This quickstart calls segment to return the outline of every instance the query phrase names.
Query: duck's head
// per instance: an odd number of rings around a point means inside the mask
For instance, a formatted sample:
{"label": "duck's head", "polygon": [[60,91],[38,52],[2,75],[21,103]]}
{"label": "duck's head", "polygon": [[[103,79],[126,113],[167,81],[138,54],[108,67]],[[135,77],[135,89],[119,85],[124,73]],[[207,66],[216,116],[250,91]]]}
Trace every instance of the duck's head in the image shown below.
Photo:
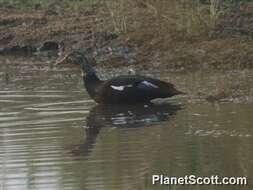
{"label": "duck's head", "polygon": [[88,62],[83,53],[79,51],[74,51],[70,53],[63,57],[61,60],[57,61],[56,65],[68,64],[72,64],[80,66],[84,64],[84,63],[88,64]]}
{"label": "duck's head", "polygon": [[84,53],[83,53],[79,51],[73,51],[65,56],[60,60],[56,62],[56,65],[68,64],[72,64],[81,67],[82,72],[86,73],[87,74],[95,74],[95,72],[85,56]]}

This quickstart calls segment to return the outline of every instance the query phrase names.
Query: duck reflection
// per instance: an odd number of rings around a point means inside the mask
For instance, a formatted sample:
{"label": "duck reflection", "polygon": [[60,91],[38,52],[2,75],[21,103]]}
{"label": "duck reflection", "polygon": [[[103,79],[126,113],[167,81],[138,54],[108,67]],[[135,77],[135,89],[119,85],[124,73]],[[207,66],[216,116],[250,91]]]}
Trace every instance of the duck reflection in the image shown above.
{"label": "duck reflection", "polygon": [[86,139],[84,144],[77,145],[72,152],[76,156],[82,156],[82,159],[87,158],[92,150],[96,142],[96,138],[99,132],[102,127],[122,127],[127,128],[146,127],[158,122],[167,121],[181,109],[180,105],[165,104],[161,105],[151,104],[146,105],[98,105],[92,108],[89,114],[86,119],[86,126],[85,131],[86,135]]}

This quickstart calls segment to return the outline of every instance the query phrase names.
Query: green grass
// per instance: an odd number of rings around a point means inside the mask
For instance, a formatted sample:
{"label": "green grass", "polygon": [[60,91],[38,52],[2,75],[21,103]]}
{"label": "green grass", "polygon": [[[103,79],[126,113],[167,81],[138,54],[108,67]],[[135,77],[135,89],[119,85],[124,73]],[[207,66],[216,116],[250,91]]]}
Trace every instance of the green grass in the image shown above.
{"label": "green grass", "polygon": [[[49,5],[54,1],[51,0],[0,0],[0,7],[12,7],[17,9],[26,10],[31,10],[35,8],[35,7],[41,9],[47,9]],[[78,9],[87,8],[92,6],[100,2],[102,0],[63,0],[59,2],[61,2],[63,7],[69,9]]]}

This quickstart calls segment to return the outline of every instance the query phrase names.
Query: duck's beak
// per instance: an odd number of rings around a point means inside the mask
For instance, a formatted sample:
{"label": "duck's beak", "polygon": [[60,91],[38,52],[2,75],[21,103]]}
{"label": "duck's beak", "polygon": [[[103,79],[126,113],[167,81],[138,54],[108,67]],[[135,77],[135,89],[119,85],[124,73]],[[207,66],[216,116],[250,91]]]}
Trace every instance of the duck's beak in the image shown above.
{"label": "duck's beak", "polygon": [[181,95],[186,95],[187,93],[180,91],[178,91],[178,94]]}
{"label": "duck's beak", "polygon": [[67,57],[66,56],[56,61],[55,65],[58,66],[59,65],[63,65],[69,63],[67,61]]}
{"label": "duck's beak", "polygon": [[174,89],[175,96],[176,95],[185,95],[187,93]]}

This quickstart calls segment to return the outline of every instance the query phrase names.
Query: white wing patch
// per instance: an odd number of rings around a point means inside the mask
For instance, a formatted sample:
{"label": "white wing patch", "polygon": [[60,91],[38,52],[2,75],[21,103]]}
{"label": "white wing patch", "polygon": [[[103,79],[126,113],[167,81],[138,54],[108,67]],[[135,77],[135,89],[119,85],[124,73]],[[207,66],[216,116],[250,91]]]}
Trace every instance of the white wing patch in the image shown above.
{"label": "white wing patch", "polygon": [[145,86],[156,88],[160,88],[156,85],[152,84],[152,83],[147,81],[143,81],[142,84],[147,85]]}
{"label": "white wing patch", "polygon": [[[133,85],[131,84],[126,85],[118,86],[110,85],[111,88],[115,90],[122,91],[126,88],[133,87]],[[142,81],[141,83],[148,87],[157,88],[159,88],[157,85],[153,84],[150,82],[146,81]]]}
{"label": "white wing patch", "polygon": [[111,85],[111,88],[115,90],[122,91],[123,91],[125,87],[123,86],[115,86]]}
{"label": "white wing patch", "polygon": [[115,90],[122,91],[125,89],[123,88],[129,87],[133,87],[133,85],[129,84],[130,85],[121,86],[117,86],[111,85],[110,87]]}

